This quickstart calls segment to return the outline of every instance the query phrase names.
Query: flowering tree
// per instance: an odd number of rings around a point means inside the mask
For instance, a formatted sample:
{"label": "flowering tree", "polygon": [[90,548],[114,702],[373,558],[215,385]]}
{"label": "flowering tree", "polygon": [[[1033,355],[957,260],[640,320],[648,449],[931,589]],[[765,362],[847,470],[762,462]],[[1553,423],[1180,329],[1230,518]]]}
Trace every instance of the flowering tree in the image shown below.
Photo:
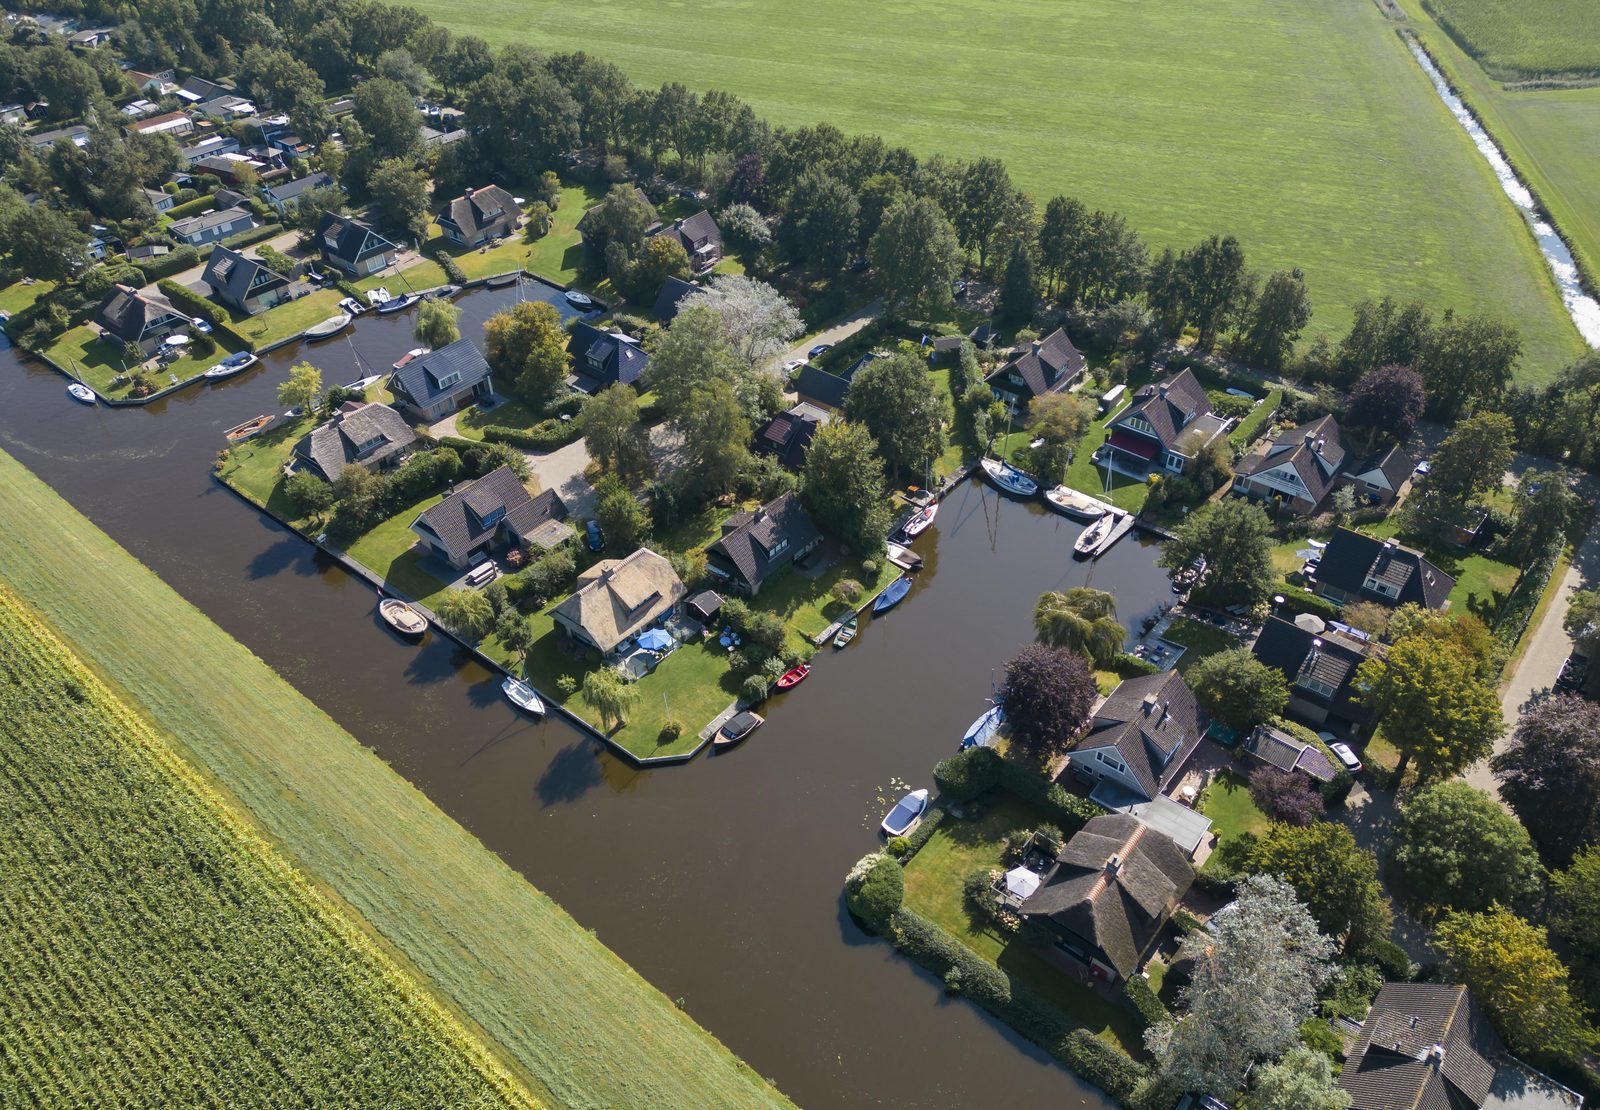
{"label": "flowering tree", "polygon": [[1251,797],[1267,816],[1273,820],[1304,827],[1321,817],[1324,811],[1323,799],[1305,775],[1271,766],[1261,766],[1251,773],[1250,780]]}

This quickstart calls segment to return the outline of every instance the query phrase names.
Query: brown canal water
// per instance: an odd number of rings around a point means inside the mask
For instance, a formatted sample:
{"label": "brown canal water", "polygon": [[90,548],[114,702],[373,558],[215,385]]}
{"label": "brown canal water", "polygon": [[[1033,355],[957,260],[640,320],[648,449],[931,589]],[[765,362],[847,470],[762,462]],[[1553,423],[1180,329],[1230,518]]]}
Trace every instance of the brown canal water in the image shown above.
{"label": "brown canal water", "polygon": [[[824,649],[808,682],[769,703],[769,723],[740,749],[673,768],[639,772],[559,720],[533,724],[510,711],[491,676],[437,634],[416,648],[393,637],[376,621],[374,592],[209,478],[224,429],[275,407],[274,392],[292,359],[309,357],[332,383],[361,376],[345,340],[277,352],[243,377],[134,409],[86,408],[67,399],[62,378],[0,349],[0,444],[362,740],[661,989],[802,1106],[1111,1106],[1108,1100],[966,1001],[946,999],[938,982],[851,923],[839,890],[850,864],[873,847],[892,779],[923,787],[990,696],[992,672],[1031,638],[1031,610],[1039,592],[1088,583],[1114,592],[1129,628],[1171,597],[1153,548],[1130,536],[1092,565],[1070,557],[1079,525],[971,482],[955,490],[916,547],[928,560],[908,598],[839,653]],[[351,337],[369,366],[385,367],[411,346],[409,313],[397,319],[362,318]],[[516,292],[496,289],[463,298],[462,332],[470,335]]]}

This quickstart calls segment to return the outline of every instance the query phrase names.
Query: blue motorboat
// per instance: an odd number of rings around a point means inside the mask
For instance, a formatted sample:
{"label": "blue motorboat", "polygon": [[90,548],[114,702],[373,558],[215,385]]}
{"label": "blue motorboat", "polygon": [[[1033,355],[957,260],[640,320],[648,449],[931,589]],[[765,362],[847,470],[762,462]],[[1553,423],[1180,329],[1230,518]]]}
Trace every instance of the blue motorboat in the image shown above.
{"label": "blue motorboat", "polygon": [[963,736],[960,746],[961,751],[976,746],[990,746],[1004,720],[1004,709],[996,704],[975,720]]}
{"label": "blue motorboat", "polygon": [[873,605],[873,614],[882,614],[897,605],[907,594],[912,586],[908,578],[901,577],[890,584],[876,599]]}

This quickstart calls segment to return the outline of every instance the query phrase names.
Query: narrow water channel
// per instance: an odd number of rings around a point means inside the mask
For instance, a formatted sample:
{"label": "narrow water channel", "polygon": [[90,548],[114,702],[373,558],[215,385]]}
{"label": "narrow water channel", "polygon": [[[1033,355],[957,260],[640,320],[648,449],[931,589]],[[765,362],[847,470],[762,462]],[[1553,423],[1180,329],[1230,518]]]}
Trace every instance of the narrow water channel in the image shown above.
{"label": "narrow water channel", "polygon": [[1518,177],[1507,159],[1486,130],[1451,87],[1426,52],[1415,39],[1407,37],[1408,47],[1429,78],[1441,99],[1472,140],[1475,146],[1491,167],[1502,189],[1529,225],[1541,252],[1550,268],[1564,304],[1580,334],[1591,347],[1600,348],[1600,302],[1584,288],[1582,279],[1570,249],[1553,226],[1541,216],[1532,192]]}
{"label": "narrow water channel", "polygon": [[[144,409],[87,408],[67,400],[61,377],[0,350],[0,444],[289,680],[665,992],[803,1106],[1110,1106],[1108,1101],[966,1002],[946,999],[938,983],[856,928],[841,905],[840,880],[853,861],[872,847],[892,779],[928,786],[931,765],[949,753],[990,692],[991,672],[1031,638],[1031,606],[1041,591],[1089,582],[1117,593],[1122,621],[1132,627],[1171,596],[1153,549],[1130,537],[1094,565],[1070,558],[1079,526],[971,483],[955,491],[918,547],[928,562],[908,600],[840,653],[824,652],[810,680],[773,704],[769,725],[739,750],[672,769],[638,772],[558,720],[532,725],[506,708],[493,678],[438,636],[407,647],[378,626],[372,591],[209,479],[224,428],[271,409],[289,362],[309,356],[333,383],[358,376],[350,345],[339,342],[275,353],[246,375],[218,386],[193,388]],[[364,319],[350,337],[366,364],[385,366],[411,345],[409,319]],[[470,335],[514,290],[463,297],[463,333]]]}

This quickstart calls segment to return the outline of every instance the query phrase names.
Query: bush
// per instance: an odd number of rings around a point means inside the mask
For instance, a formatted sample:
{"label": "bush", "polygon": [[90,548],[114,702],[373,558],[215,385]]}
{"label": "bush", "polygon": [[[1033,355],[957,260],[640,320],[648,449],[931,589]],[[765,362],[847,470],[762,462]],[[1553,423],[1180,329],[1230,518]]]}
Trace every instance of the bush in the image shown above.
{"label": "bush", "polygon": [[468,280],[464,272],[449,253],[440,248],[435,254],[435,259],[443,270],[451,283],[458,285],[464,285]]}
{"label": "bush", "polygon": [[1403,949],[1387,938],[1376,938],[1368,941],[1356,954],[1357,959],[1377,965],[1386,980],[1404,982],[1416,977],[1418,969]]}
{"label": "bush", "polygon": [[769,681],[762,673],[749,674],[740,685],[741,696],[744,701],[750,704],[758,704],[768,696]]}
{"label": "bush", "polygon": [[843,605],[854,606],[861,598],[864,592],[862,584],[854,579],[846,578],[835,583],[830,592],[833,600]]}
{"label": "bush", "polygon": [[225,321],[225,315],[215,304],[174,280],[164,278],[157,282],[159,291],[179,310],[192,317],[197,317],[215,325]]}
{"label": "bush", "polygon": [[516,429],[495,425],[487,425],[482,429],[485,442],[507,444],[528,451],[549,452],[571,443],[579,438],[580,432],[577,421],[544,420],[529,430]]}
{"label": "bush", "polygon": [[880,931],[888,925],[895,912],[900,909],[904,894],[904,875],[901,866],[889,855],[879,852],[863,857],[851,870],[845,882],[846,903],[851,913],[872,931]]}
{"label": "bush", "polygon": [[663,746],[676,741],[682,734],[682,724],[674,719],[666,723],[658,734],[658,744]]}
{"label": "bush", "polygon": [[1171,1020],[1171,1014],[1152,989],[1146,977],[1139,974],[1135,974],[1124,981],[1122,992],[1148,1026],[1154,1026]]}
{"label": "bush", "polygon": [[175,221],[202,214],[210,210],[213,206],[212,198],[207,194],[173,206],[163,214],[170,219]]}
{"label": "bush", "polygon": [[1121,1049],[1097,1038],[1087,1030],[1079,1028],[1070,1032],[1057,1054],[1058,1059],[1082,1078],[1098,1086],[1126,1106],[1135,1090],[1146,1078],[1147,1070]]}
{"label": "bush", "polygon": [[1339,615],[1339,607],[1328,600],[1299,587],[1287,584],[1280,585],[1276,592],[1286,599],[1278,615],[1290,620],[1296,615],[1303,613],[1309,613],[1327,620],[1337,620]]}
{"label": "bush", "polygon": [[997,786],[1000,781],[1002,758],[991,748],[979,746],[959,752],[935,765],[933,779],[941,797],[958,803],[972,800]]}
{"label": "bush", "polygon": [[991,867],[979,867],[968,874],[963,883],[963,892],[966,903],[971,907],[982,911],[986,914],[991,913],[995,898],[993,887],[996,877],[1000,874],[999,869]]}
{"label": "bush", "polygon": [[162,279],[191,268],[198,263],[198,253],[192,246],[180,245],[165,255],[140,262],[136,267],[143,276],[143,284],[158,282]]}
{"label": "bush", "polygon": [[1122,678],[1132,678],[1152,675],[1160,673],[1162,668],[1148,660],[1123,652],[1113,657],[1107,668]]}
{"label": "bush", "polygon": [[570,674],[562,674],[556,681],[556,689],[563,699],[572,697],[578,691],[578,680]]}
{"label": "bush", "polygon": [[320,477],[307,471],[298,471],[287,480],[284,487],[286,494],[298,513],[304,516],[327,509],[331,506],[334,500],[334,494],[330,485]]}
{"label": "bush", "polygon": [[511,599],[520,609],[535,610],[568,590],[576,576],[576,561],[569,547],[564,546],[546,554],[524,570],[505,579]]}
{"label": "bush", "polygon": [[925,811],[922,819],[908,838],[908,850],[902,858],[902,863],[908,862],[929,840],[946,816],[946,811],[940,806],[930,806]]}
{"label": "bush", "polygon": [[910,850],[910,839],[904,836],[896,836],[888,839],[887,846],[888,853],[898,860],[903,860]]}
{"label": "bush", "polygon": [[1185,909],[1180,908],[1175,910],[1170,919],[1171,924],[1175,931],[1183,935],[1191,933],[1203,927],[1202,923],[1195,916]]}
{"label": "bush", "polygon": [[237,250],[249,245],[272,238],[282,233],[284,229],[280,223],[267,223],[226,238],[221,241],[221,245],[231,249]]}

